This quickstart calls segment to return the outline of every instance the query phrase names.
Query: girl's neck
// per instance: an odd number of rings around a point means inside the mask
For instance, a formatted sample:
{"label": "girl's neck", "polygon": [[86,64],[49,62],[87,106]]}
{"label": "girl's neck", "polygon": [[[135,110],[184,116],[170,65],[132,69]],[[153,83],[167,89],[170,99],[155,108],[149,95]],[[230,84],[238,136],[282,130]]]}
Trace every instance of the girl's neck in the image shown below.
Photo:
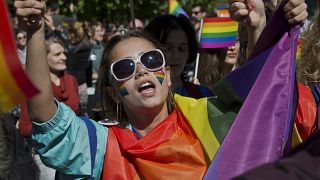
{"label": "girl's neck", "polygon": [[155,108],[152,110],[149,109],[142,112],[143,111],[129,111],[132,113],[128,113],[128,115],[129,121],[134,128],[137,129],[137,130],[141,136],[144,136],[160,123],[165,119],[168,117],[169,113],[167,107],[167,103],[165,103],[160,107]]}
{"label": "girl's neck", "polygon": [[222,76],[236,69],[237,68],[237,64],[233,64],[223,63],[223,65],[221,69],[221,72]]}

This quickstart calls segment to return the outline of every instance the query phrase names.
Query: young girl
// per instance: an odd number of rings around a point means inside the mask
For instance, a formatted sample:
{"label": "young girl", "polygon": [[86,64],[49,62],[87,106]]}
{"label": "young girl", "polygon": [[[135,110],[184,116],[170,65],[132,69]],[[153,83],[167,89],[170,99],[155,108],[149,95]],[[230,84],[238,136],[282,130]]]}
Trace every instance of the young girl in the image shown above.
{"label": "young girl", "polygon": [[[28,0],[24,1],[15,1],[16,12],[21,18],[20,24],[27,30],[29,39],[27,57],[26,70],[30,78],[42,92],[27,102],[30,116],[34,121],[33,132],[34,146],[45,164],[58,170],[62,179],[74,179],[87,178],[92,175],[93,179],[97,179],[101,176],[105,179],[171,179],[175,178],[184,179],[202,179],[203,176],[219,145],[218,139],[205,128],[210,127],[206,106],[211,103],[205,99],[197,101],[193,99],[177,96],[175,100],[177,105],[175,109],[169,91],[171,84],[169,69],[166,68],[164,55],[159,49],[157,43],[143,34],[135,32],[112,38],[105,49],[100,77],[102,81],[102,86],[113,101],[108,103],[118,104],[122,103],[125,117],[118,119],[125,128],[118,126],[112,126],[108,128],[93,122],[97,138],[96,153],[90,154],[90,142],[86,125],[71,109],[63,104],[53,100],[48,67],[45,53],[43,20],[41,16],[44,6],[42,1]],[[226,131],[222,132],[219,141],[223,140]],[[298,14],[306,10],[301,9]]]}
{"label": "young girl", "polygon": [[183,15],[176,16],[170,15],[162,15],[155,18],[146,26],[145,31],[147,32],[159,42],[160,42],[164,50],[166,58],[167,65],[170,66],[171,72],[172,88],[174,92],[183,96],[190,97],[197,99],[205,97],[210,97],[214,95],[212,91],[203,85],[199,85],[188,82],[183,76],[185,70],[187,65],[193,63],[196,58],[199,47],[195,31],[192,26],[188,18]]}

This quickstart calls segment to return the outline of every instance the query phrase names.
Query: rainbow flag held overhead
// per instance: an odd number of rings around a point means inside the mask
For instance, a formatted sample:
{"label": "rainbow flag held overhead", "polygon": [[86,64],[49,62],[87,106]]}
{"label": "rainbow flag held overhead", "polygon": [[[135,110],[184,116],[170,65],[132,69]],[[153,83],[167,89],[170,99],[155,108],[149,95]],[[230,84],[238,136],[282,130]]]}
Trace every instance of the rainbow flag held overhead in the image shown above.
{"label": "rainbow flag held overhead", "polygon": [[203,48],[222,48],[235,45],[237,36],[238,28],[238,22],[233,21],[231,18],[221,18],[217,17],[219,18],[205,18],[202,22],[202,26],[200,40],[200,47]]}
{"label": "rainbow flag held overhead", "polygon": [[183,9],[179,3],[175,0],[169,0],[168,2],[169,10],[169,14],[176,15],[182,14],[183,15],[187,17],[189,17],[185,11]]}
{"label": "rainbow flag held overhead", "polygon": [[32,84],[24,72],[22,68],[19,60],[17,54],[16,48],[13,37],[12,32],[10,27],[8,13],[6,5],[5,0],[0,0],[0,62],[0,71],[1,75],[0,78],[0,112],[5,112],[9,110],[28,98],[30,98],[35,95],[38,91]]}
{"label": "rainbow flag held overhead", "polygon": [[298,91],[296,77],[296,64],[295,56],[299,31],[299,25],[295,26],[289,25],[285,17],[282,4],[275,13],[261,34],[247,62],[242,66],[227,75],[215,85],[214,91],[218,98],[224,101],[224,104],[234,104],[229,98],[236,98],[243,103],[233,123],[225,137],[203,179],[206,180],[216,179],[223,180],[228,180],[246,171],[262,164],[274,161],[278,159],[290,151],[295,117],[298,101]]}

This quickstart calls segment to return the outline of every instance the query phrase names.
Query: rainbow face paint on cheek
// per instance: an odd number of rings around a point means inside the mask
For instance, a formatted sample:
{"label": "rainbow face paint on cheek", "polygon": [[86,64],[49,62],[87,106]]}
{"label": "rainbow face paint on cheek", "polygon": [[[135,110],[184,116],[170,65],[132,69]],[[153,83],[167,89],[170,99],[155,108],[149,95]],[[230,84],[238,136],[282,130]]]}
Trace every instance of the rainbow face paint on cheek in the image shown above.
{"label": "rainbow face paint on cheek", "polygon": [[119,85],[118,86],[120,95],[123,97],[130,94],[128,92],[127,90],[124,86],[124,82],[119,82]]}
{"label": "rainbow face paint on cheek", "polygon": [[156,78],[157,78],[161,85],[162,85],[165,77],[165,73],[162,69],[161,71],[153,72]]}

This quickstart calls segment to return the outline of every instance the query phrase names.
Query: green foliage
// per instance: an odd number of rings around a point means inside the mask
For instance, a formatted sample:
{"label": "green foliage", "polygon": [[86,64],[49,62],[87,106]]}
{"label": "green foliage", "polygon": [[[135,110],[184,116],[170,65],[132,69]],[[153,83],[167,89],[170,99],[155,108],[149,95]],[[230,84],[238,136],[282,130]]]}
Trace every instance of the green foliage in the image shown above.
{"label": "green foliage", "polygon": [[[71,15],[71,13],[69,10],[69,5],[72,1],[75,6],[77,17],[82,20],[97,21],[97,20],[105,22],[126,22],[130,21],[130,15],[129,0],[46,0],[49,1],[55,1],[59,3],[60,7],[60,11],[62,14]],[[166,14],[168,10],[168,0],[133,0],[135,8],[135,17],[145,20],[150,20],[156,16],[162,14]],[[215,5],[223,3],[225,4],[228,0],[178,0],[178,1],[186,12],[189,13],[193,4],[197,3],[201,3],[205,5],[210,13],[214,10]],[[11,12],[14,11],[13,6],[13,0],[6,0],[10,8]]]}
{"label": "green foliage", "polygon": [[[130,21],[130,15],[129,0],[74,0],[73,2],[76,6],[77,10],[77,14],[80,19],[84,19],[93,21],[97,20],[107,22],[126,22]],[[150,20],[154,17],[161,14],[166,14],[168,10],[168,5],[167,0],[134,0],[135,12],[136,19],[137,18]],[[216,4],[226,4],[226,0],[179,0],[180,4],[184,8],[186,12],[190,12],[193,4],[200,2],[208,7],[208,12],[213,11]],[[64,8],[63,12],[68,13],[68,4],[66,4],[64,0],[59,0],[59,4]]]}

